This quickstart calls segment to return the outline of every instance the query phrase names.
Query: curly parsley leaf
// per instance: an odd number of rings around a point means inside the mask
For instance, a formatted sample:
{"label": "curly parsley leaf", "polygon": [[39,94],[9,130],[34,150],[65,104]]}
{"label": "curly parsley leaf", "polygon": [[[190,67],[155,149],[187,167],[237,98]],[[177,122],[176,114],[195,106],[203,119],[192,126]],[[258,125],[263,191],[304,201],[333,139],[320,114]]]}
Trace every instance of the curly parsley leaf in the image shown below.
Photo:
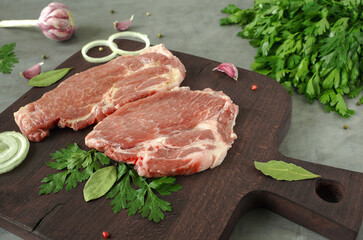
{"label": "curly parsley leaf", "polygon": [[172,209],[169,202],[167,202],[157,197],[154,193],[150,188],[147,188],[147,195],[146,200],[144,206],[141,207],[140,212],[143,218],[147,217],[151,221],[157,222],[156,223],[164,219],[164,216],[163,211],[171,211]]}
{"label": "curly parsley leaf", "polygon": [[65,171],[55,174],[50,174],[46,177],[41,180],[41,182],[46,183],[39,187],[40,189],[39,194],[47,194],[53,191],[55,193],[56,193],[63,189],[64,184],[67,176],[68,176],[69,172],[70,171]]}
{"label": "curly parsley leaf", "polygon": [[86,151],[79,148],[77,144],[68,144],[67,147],[55,152],[50,154],[51,158],[55,161],[49,161],[45,164],[52,169],[63,170],[62,172],[51,174],[41,180],[43,184],[39,186],[39,194],[48,194],[52,192],[57,193],[65,187],[66,191],[68,191],[76,187],[78,183],[82,182],[90,178],[91,174],[101,168],[100,161],[102,165],[106,165],[110,164],[110,160],[102,153],[98,152],[95,150]]}
{"label": "curly parsley leaf", "polygon": [[4,44],[0,49],[0,71],[5,74],[9,74],[11,73],[15,63],[18,63],[18,59],[15,54],[14,51],[14,49],[16,45],[16,43],[11,43],[9,44]]}
{"label": "curly parsley leaf", "polygon": [[[161,199],[156,195],[155,191],[161,195],[169,195],[173,192],[176,192],[183,187],[175,183],[176,179],[172,177],[165,177],[149,179],[139,176],[135,171],[132,166],[127,166],[121,163],[118,166],[118,183],[110,190],[106,196],[109,199],[113,199],[110,204],[114,212],[117,213],[126,208],[129,216],[136,214],[138,211],[142,217],[147,218],[151,221],[158,222],[164,219],[164,214],[163,212],[172,210],[170,203]],[[130,184],[132,180],[133,185]]]}
{"label": "curly parsley leaf", "polygon": [[155,179],[149,184],[150,188],[154,189],[161,195],[170,195],[172,191],[173,192],[176,192],[182,188],[180,185],[176,184],[175,185],[176,179],[172,177],[167,177],[165,176],[158,179]]}
{"label": "curly parsley leaf", "polygon": [[343,117],[348,117],[355,112],[347,108],[344,96],[357,97],[362,92],[363,80],[363,27],[363,17],[358,14],[362,12],[363,5],[361,1],[354,1],[350,0],[342,1],[325,0],[307,1],[296,0],[266,1],[255,1],[254,7],[247,9],[241,9],[234,5],[230,5],[221,10],[230,16],[220,19],[220,25],[235,24],[242,26],[242,30],[237,35],[245,39],[249,39],[251,45],[258,48],[254,63],[251,65],[251,69],[259,73],[272,77],[280,83],[292,94],[294,87],[299,94],[304,94],[310,103],[320,99],[326,110],[336,112]]}

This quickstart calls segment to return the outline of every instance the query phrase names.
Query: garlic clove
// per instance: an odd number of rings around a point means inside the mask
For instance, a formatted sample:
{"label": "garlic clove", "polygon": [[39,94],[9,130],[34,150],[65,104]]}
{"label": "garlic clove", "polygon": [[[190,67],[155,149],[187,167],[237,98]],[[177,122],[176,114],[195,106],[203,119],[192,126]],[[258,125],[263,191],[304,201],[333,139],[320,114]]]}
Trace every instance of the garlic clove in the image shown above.
{"label": "garlic clove", "polygon": [[127,21],[119,22],[115,21],[114,23],[114,27],[115,27],[117,31],[122,31],[127,30],[130,26],[134,16],[133,14],[130,19],[126,20]]}
{"label": "garlic clove", "polygon": [[213,71],[217,70],[218,71],[226,73],[226,74],[232,78],[237,81],[238,77],[238,70],[234,64],[228,63],[222,63],[217,67],[213,69]]}
{"label": "garlic clove", "polygon": [[43,65],[43,62],[41,62],[31,67],[23,72],[20,73],[21,76],[27,79],[30,79],[40,74],[41,70],[41,65]]}

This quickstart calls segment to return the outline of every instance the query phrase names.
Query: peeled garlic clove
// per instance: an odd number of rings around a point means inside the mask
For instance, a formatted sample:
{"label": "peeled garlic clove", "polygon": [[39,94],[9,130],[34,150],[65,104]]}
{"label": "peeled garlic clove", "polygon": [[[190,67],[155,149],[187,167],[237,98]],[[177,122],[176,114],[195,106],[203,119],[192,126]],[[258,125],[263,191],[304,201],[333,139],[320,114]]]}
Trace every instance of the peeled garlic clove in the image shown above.
{"label": "peeled garlic clove", "polygon": [[134,15],[132,15],[130,19],[126,20],[127,21],[119,22],[115,21],[114,23],[114,27],[119,31],[123,31],[128,29],[131,24],[131,23],[133,19]]}
{"label": "peeled garlic clove", "polygon": [[43,65],[43,62],[41,62],[33,66],[21,73],[19,74],[23,77],[27,79],[30,79],[40,74],[41,70],[41,65]]}
{"label": "peeled garlic clove", "polygon": [[226,74],[232,78],[237,81],[238,77],[238,70],[234,64],[228,63],[222,63],[217,67],[213,69],[213,71],[215,70],[226,73]]}

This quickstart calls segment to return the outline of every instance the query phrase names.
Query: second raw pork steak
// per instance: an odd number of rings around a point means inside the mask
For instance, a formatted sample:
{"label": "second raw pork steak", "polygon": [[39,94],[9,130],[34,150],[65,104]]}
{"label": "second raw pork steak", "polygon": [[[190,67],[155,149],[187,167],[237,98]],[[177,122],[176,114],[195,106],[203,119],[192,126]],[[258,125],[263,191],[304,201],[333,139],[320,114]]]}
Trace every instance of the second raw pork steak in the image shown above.
{"label": "second raw pork steak", "polygon": [[103,152],[113,160],[135,165],[135,169],[140,176],[153,177],[193,174],[220,165],[224,159],[236,136],[233,129],[238,111],[238,106],[234,104],[229,97],[222,92],[218,92],[208,89],[201,91],[193,91],[186,87],[165,91],[161,91],[149,97],[125,105],[99,123],[86,137],[86,145]]}
{"label": "second raw pork steak", "polygon": [[159,91],[171,89],[180,85],[185,76],[185,69],[182,63],[168,50],[161,44],[144,50],[139,56],[121,56],[105,64],[95,67],[74,75],[63,81],[57,88],[44,94],[40,99],[21,108],[14,114],[15,120],[23,134],[27,136],[30,141],[40,141],[50,134],[48,130],[56,126],[73,128],[75,130],[84,128],[89,125],[100,121],[125,104],[147,97]]}

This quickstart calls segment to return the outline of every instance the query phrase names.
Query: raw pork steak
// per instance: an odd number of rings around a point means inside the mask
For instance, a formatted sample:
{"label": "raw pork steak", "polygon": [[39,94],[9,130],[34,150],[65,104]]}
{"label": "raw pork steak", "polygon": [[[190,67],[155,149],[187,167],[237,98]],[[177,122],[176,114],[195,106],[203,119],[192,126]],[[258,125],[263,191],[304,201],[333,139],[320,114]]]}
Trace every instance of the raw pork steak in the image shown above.
{"label": "raw pork steak", "polygon": [[188,175],[221,165],[236,136],[233,129],[238,111],[238,106],[233,103],[230,98],[222,92],[218,92],[208,89],[201,91],[191,91],[187,86],[167,91],[161,91],[147,98],[125,105],[99,123],[86,137],[86,145],[103,152],[112,159],[135,165],[135,169],[140,176],[155,177],[177,175]]}
{"label": "raw pork steak", "polygon": [[185,76],[185,69],[182,63],[169,51],[162,45],[157,45],[147,49],[138,56],[121,56],[107,63],[87,70],[78,74],[73,75],[64,81],[55,89],[43,95],[40,99],[21,108],[14,114],[15,120],[23,134],[27,136],[30,141],[40,141],[50,134],[48,130],[58,125],[60,127],[69,127],[75,130],[81,129],[89,125],[100,121],[125,104],[131,102],[147,97],[161,90],[168,90],[180,85]]}

